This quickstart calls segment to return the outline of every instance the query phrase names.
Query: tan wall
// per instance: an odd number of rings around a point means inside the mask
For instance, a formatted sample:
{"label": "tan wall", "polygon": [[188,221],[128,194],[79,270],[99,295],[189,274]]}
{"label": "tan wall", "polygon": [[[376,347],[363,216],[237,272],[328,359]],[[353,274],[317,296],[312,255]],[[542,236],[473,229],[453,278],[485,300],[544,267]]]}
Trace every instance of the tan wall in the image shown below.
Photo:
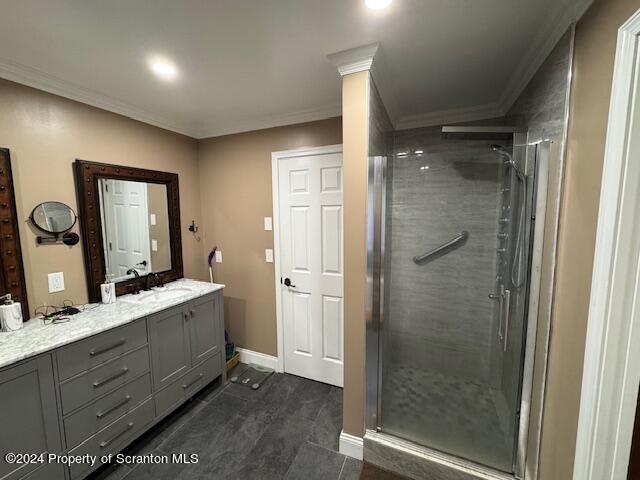
{"label": "tan wall", "polygon": [[214,264],[215,282],[225,283],[225,322],[233,342],[240,347],[275,356],[277,352],[274,264],[265,262],[265,249],[273,248],[273,232],[264,230],[264,217],[272,217],[271,152],[298,148],[342,143],[341,118],[327,120],[207,139],[200,142],[199,153],[201,203],[203,215],[202,232],[204,255],[216,245],[223,253],[223,262]]}
{"label": "tan wall", "polygon": [[572,477],[587,319],[599,198],[617,30],[640,6],[640,0],[597,0],[576,26],[575,53],[564,190],[561,210],[556,285],[545,411],[542,434],[542,446],[539,477],[544,480],[566,480]]}
{"label": "tan wall", "polygon": [[[174,172],[180,175],[181,211],[183,227],[183,249],[185,276],[201,278],[204,274],[201,246],[186,231],[189,220],[201,218],[197,174],[197,142],[193,139],[154,127],[111,113],[0,79],[0,103],[2,110],[0,117],[0,146],[9,148],[11,153],[29,302],[31,309],[43,304],[59,304],[67,298],[79,304],[88,301],[81,244],[70,248],[60,244],[38,246],[35,239],[36,235],[25,221],[35,205],[47,200],[62,201],[77,210],[72,164],[76,158]],[[64,271],[66,291],[48,295],[47,273]],[[80,232],[76,224],[75,231]]]}
{"label": "tan wall", "polygon": [[344,339],[345,349],[343,411],[343,430],[347,433],[362,437],[364,433],[365,381],[365,303],[366,281],[366,229],[367,173],[369,137],[368,127],[369,117],[368,113],[370,80],[369,72],[360,72],[343,77],[342,107],[343,111],[343,139],[344,211],[345,235],[344,240],[345,275],[344,288]]}

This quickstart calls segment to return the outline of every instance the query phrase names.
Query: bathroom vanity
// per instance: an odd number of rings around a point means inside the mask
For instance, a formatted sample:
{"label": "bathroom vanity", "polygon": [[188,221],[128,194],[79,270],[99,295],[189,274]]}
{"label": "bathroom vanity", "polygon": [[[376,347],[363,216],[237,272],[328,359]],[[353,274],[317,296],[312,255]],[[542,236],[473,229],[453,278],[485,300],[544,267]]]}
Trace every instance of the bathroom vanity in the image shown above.
{"label": "bathroom vanity", "polygon": [[[190,280],[179,280],[164,287],[120,297],[115,304],[90,306],[83,312],[71,317],[67,323],[46,324],[40,319],[31,319],[20,331],[0,334],[0,428],[2,432],[0,443],[0,480],[30,479],[81,479],[100,466],[99,460],[95,465],[81,463],[69,466],[48,462],[46,457],[37,457],[41,453],[102,456],[120,451],[200,390],[223,374],[224,358],[223,286]],[[5,457],[8,452],[20,454],[35,454],[29,464],[8,463]]]}

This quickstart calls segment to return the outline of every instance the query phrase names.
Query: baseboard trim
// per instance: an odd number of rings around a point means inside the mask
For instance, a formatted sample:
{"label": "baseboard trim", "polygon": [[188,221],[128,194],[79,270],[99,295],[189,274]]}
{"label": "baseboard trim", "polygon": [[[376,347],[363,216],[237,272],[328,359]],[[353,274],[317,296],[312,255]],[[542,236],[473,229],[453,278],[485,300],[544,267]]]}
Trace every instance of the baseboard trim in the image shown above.
{"label": "baseboard trim", "polygon": [[277,357],[258,352],[257,352],[242,348],[236,348],[240,355],[240,362],[245,363],[252,363],[260,366],[277,370]]}
{"label": "baseboard trim", "polygon": [[339,450],[341,454],[358,459],[359,460],[363,460],[363,438],[352,435],[341,431],[339,442]]}

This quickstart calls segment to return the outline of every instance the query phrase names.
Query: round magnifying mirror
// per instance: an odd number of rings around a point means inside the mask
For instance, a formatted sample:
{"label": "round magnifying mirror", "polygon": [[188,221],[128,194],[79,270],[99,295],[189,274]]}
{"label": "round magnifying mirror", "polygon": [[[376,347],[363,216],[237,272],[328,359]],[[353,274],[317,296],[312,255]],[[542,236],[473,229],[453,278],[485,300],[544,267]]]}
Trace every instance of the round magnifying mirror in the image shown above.
{"label": "round magnifying mirror", "polygon": [[52,201],[42,203],[36,206],[31,213],[31,220],[35,226],[46,233],[57,234],[63,233],[71,229],[75,224],[77,217],[74,211],[64,203]]}

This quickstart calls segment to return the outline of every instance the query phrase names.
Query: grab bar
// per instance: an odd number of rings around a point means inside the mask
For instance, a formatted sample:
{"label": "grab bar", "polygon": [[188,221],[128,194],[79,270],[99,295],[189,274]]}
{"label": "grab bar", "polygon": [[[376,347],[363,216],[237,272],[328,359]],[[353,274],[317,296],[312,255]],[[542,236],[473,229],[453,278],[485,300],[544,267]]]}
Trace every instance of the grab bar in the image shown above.
{"label": "grab bar", "polygon": [[458,244],[467,240],[469,235],[467,231],[462,231],[455,237],[449,241],[434,249],[419,256],[414,256],[413,261],[418,265],[425,263],[429,258],[434,256],[445,251]]}

